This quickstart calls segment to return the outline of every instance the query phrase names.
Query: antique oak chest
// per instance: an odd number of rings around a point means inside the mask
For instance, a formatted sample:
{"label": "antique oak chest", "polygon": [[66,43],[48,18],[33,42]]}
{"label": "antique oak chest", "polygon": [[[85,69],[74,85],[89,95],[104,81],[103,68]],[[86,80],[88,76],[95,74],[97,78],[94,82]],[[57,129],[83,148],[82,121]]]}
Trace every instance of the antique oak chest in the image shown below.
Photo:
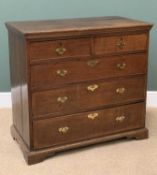
{"label": "antique oak chest", "polygon": [[11,128],[11,133],[13,137],[19,144],[23,152],[25,158],[28,164],[36,163],[41,161],[57,152],[65,150],[89,145],[119,138],[131,138],[142,139],[148,137],[148,131],[145,127],[146,95],[147,83],[147,69],[149,38],[149,34],[152,24],[120,17],[98,17],[94,18],[71,19],[59,20],[36,21],[16,22],[11,22],[5,23],[8,29],[9,39],[12,98],[13,124]]}

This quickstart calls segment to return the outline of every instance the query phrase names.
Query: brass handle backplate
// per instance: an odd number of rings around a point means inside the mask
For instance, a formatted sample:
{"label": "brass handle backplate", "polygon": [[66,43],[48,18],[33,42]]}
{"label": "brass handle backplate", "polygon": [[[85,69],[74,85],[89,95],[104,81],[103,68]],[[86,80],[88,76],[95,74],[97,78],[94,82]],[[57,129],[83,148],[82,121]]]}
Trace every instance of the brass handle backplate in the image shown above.
{"label": "brass handle backplate", "polygon": [[61,103],[65,103],[68,99],[68,97],[66,96],[62,96],[61,98],[61,96],[57,98],[57,101]]}
{"label": "brass handle backplate", "polygon": [[56,74],[62,77],[64,77],[68,72],[68,71],[64,69],[61,69],[56,71],[58,73]]}
{"label": "brass handle backplate", "polygon": [[117,44],[117,45],[119,49],[123,49],[126,45],[126,44],[123,39],[124,38],[120,38],[120,39]]}
{"label": "brass handle backplate", "polygon": [[99,61],[95,59],[89,61],[88,60],[87,65],[93,68],[94,67],[99,63]]}
{"label": "brass handle backplate", "polygon": [[58,128],[59,133],[60,133],[64,134],[68,132],[69,128],[70,127],[65,126],[65,127]]}
{"label": "brass handle backplate", "polygon": [[123,87],[119,88],[117,88],[116,91],[117,94],[122,94],[127,90]]}
{"label": "brass handle backplate", "polygon": [[93,120],[98,117],[98,113],[92,113],[88,115],[88,118],[92,120]]}
{"label": "brass handle backplate", "polygon": [[118,116],[117,118],[116,116],[116,121],[119,122],[123,122],[124,121],[126,117],[124,116]]}
{"label": "brass handle backplate", "polygon": [[57,48],[56,51],[59,55],[63,55],[66,51],[66,47],[65,49],[62,45],[61,47]]}
{"label": "brass handle backplate", "polygon": [[89,85],[87,88],[88,91],[94,92],[99,86],[96,84],[92,84],[94,85]]}
{"label": "brass handle backplate", "polygon": [[126,63],[124,62],[120,63],[118,63],[117,66],[118,69],[122,70],[126,67]]}

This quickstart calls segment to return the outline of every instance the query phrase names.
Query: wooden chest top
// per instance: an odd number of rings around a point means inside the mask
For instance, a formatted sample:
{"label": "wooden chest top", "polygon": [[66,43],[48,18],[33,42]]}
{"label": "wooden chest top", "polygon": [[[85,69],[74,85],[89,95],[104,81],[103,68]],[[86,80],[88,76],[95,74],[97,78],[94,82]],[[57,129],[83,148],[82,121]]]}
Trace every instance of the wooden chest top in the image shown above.
{"label": "wooden chest top", "polygon": [[38,38],[46,36],[57,36],[57,34],[64,36],[72,35],[80,35],[93,33],[100,33],[111,32],[121,30],[119,31],[126,30],[140,30],[144,27],[145,29],[149,29],[152,25],[152,24],[145,22],[140,21],[121,17],[109,16],[111,17],[107,17],[81,18],[69,19],[51,20],[35,21],[15,22],[10,22],[6,23],[6,26],[15,32],[25,35],[28,38],[34,38],[34,37]]}

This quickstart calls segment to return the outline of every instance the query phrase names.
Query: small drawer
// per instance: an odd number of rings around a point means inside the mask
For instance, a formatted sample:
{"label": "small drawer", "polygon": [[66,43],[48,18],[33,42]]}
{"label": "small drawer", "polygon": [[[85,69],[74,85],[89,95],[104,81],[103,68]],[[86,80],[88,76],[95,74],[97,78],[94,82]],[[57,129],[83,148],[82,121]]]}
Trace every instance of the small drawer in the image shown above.
{"label": "small drawer", "polygon": [[125,76],[131,75],[144,74],[146,73],[147,65],[147,58],[146,54],[128,54],[130,55],[115,56],[103,58],[95,58],[90,60],[88,59],[74,59],[70,61],[59,61],[47,64],[37,65],[33,65],[31,68],[31,86],[34,88],[41,88],[54,87],[60,85],[85,81],[102,79],[107,78]]}
{"label": "small drawer", "polygon": [[95,40],[95,54],[97,55],[106,54],[115,53],[124,52],[128,52],[145,51],[147,48],[147,38],[148,38],[147,34],[143,33],[145,34],[129,35],[114,36],[108,37],[96,37]]}
{"label": "small drawer", "polygon": [[145,97],[145,80],[146,80],[144,76],[139,77],[123,78],[115,80],[101,81],[92,82],[73,85],[67,86],[67,87],[50,90],[45,91],[35,92],[32,95],[32,109],[33,115],[34,117],[43,116],[44,118],[44,114],[50,114],[50,112],[52,116],[55,116],[67,114],[71,114],[75,112],[83,111],[89,109],[94,109],[98,107],[114,104],[118,104],[122,103],[131,102],[138,100],[144,99]]}
{"label": "small drawer", "polygon": [[86,39],[69,39],[65,40],[49,41],[34,42],[30,43],[29,48],[29,54],[31,61],[40,60],[50,59],[62,57],[69,57],[82,56],[86,56],[90,55],[90,39]]}
{"label": "small drawer", "polygon": [[34,149],[36,149],[54,146],[66,144],[76,142],[87,139],[90,139],[120,132],[125,131],[136,129],[144,127],[145,123],[144,124],[145,118],[145,103],[136,103],[136,104],[121,106],[123,107],[108,108],[103,110],[93,111],[66,116],[41,120],[37,120],[33,122],[33,133]]}

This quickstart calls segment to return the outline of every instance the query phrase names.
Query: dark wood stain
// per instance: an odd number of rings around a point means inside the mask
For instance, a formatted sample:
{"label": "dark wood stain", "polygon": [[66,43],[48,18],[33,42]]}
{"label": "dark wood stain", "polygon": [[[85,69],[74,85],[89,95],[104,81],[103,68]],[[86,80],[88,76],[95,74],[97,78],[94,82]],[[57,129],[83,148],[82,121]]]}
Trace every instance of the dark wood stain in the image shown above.
{"label": "dark wood stain", "polygon": [[[59,117],[55,119],[50,119],[34,121],[33,125],[34,127],[34,149],[36,149],[53,146],[58,145],[62,145],[66,144],[70,142],[74,142],[84,140],[90,138],[98,137],[124,131],[131,130],[144,127],[143,112],[145,107],[143,103],[138,103],[136,104],[123,106],[121,107],[111,108],[103,110],[97,111],[91,111],[87,113],[84,113],[71,115],[64,117]],[[65,126],[69,127],[69,129],[66,134],[59,133],[58,129],[61,127],[65,127]],[[124,122],[117,122],[115,118],[119,116],[125,116]],[[94,114],[96,113],[99,115],[93,120],[88,118],[88,115],[93,114]]]}
{"label": "dark wood stain", "polygon": [[[44,118],[44,114],[54,113],[53,114],[51,114],[55,116],[68,114],[81,111],[85,109],[91,110],[90,109],[111,104],[118,104],[118,103],[131,101],[132,102],[136,101],[138,99],[144,99],[145,90],[144,89],[145,81],[145,77],[141,76],[135,78],[133,77],[125,79],[119,79],[119,81],[115,80],[114,81],[110,80],[106,81],[99,81],[81,84],[73,85],[63,88],[59,88],[52,90],[36,92],[33,93],[32,98],[32,105],[33,117],[37,117],[42,115]],[[99,86],[98,87],[94,92],[87,90],[87,87],[95,84]],[[57,101],[58,97],[63,97],[65,96],[69,99],[63,103],[61,103]],[[119,88],[125,88],[125,92],[123,94],[119,94],[115,91]]]}
{"label": "dark wood stain", "polygon": [[13,117],[13,121],[14,125],[19,132],[19,133],[23,138],[24,142],[29,146],[30,146],[30,138],[29,131],[30,133],[29,118],[29,99],[28,94],[27,67],[28,67],[27,60],[25,56],[25,44],[24,40],[11,32],[9,32],[10,60],[10,64],[11,84],[12,103]]}
{"label": "dark wood stain", "polygon": [[[57,20],[40,21],[10,22],[6,23],[9,35],[10,66],[12,93],[13,115],[13,124],[11,128],[11,133],[14,139],[18,141],[28,164],[33,164],[41,161],[57,152],[65,150],[89,145],[101,142],[124,137],[130,138],[143,139],[148,137],[148,131],[145,127],[146,97],[147,83],[148,52],[149,42],[149,34],[152,24],[131,19],[119,17],[97,17],[92,18]],[[95,90],[91,90],[94,84]],[[93,119],[93,115],[97,116]]]}
{"label": "dark wood stain", "polygon": [[[38,65],[35,65],[31,67],[31,85],[32,89],[42,87],[43,89],[49,87],[63,86],[66,84],[82,82],[107,78],[120,77],[129,76],[127,75],[145,74],[146,72],[147,57],[145,53],[141,53],[143,54],[132,54],[117,56],[112,56],[104,57],[104,56],[100,58],[94,57],[93,59],[85,58],[87,57],[80,59],[75,59],[73,58],[72,60],[66,59]],[[57,74],[57,70],[67,70],[67,74],[63,77]],[[124,62],[125,66],[123,70],[117,67],[118,64],[123,64]],[[91,64],[96,61],[97,63],[93,67],[88,64]]]}

